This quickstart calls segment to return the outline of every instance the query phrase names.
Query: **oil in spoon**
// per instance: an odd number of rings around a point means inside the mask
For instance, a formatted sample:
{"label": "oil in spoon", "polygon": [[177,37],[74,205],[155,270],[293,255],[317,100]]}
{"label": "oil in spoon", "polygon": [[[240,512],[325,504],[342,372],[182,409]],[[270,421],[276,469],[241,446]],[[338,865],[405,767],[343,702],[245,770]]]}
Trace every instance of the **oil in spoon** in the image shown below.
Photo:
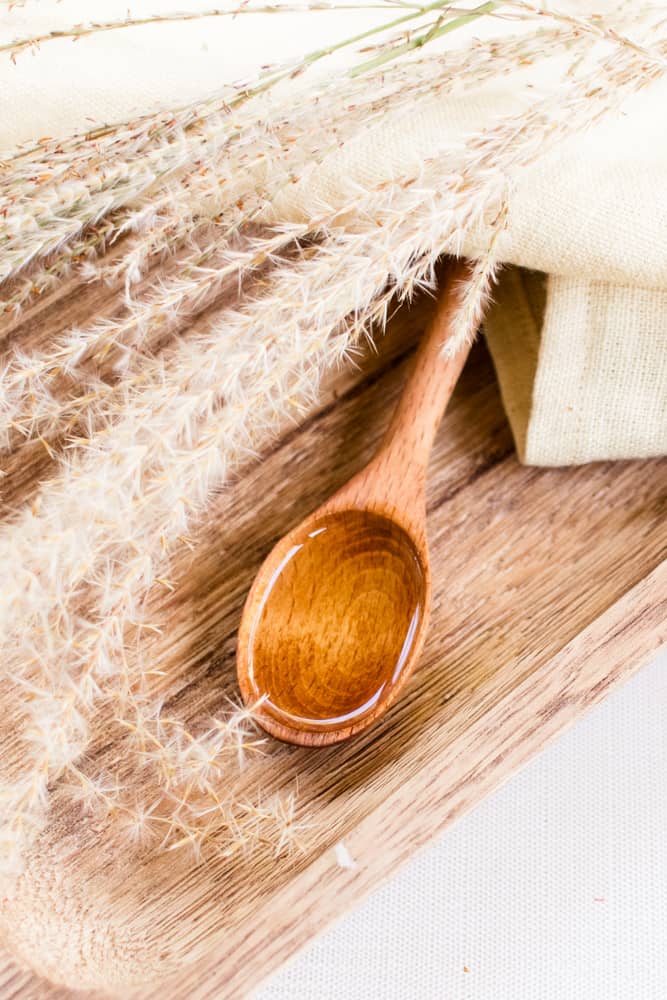
{"label": "oil in spoon", "polygon": [[359,509],[324,515],[321,522],[311,522],[302,536],[292,536],[291,543],[270,578],[249,629],[248,678],[254,698],[264,698],[262,711],[293,728],[325,730],[358,721],[387,699],[400,676],[420,628],[426,589],[423,568],[412,540],[397,524],[380,515]]}

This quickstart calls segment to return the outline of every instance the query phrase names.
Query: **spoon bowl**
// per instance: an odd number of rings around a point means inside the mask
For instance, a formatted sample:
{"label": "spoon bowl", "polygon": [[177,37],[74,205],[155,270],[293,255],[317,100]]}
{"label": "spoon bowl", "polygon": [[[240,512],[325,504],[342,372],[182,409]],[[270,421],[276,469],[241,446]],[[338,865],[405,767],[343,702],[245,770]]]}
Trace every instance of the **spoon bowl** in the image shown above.
{"label": "spoon bowl", "polygon": [[393,519],[365,508],[343,507],[317,511],[279,542],[258,574],[246,606],[239,635],[239,677],[245,702],[259,705],[259,722],[274,735],[284,740],[309,745],[322,745],[343,739],[367,727],[395,699],[409,675],[423,645],[430,598],[430,569],[410,535]]}
{"label": "spoon bowl", "polygon": [[245,603],[238,636],[237,671],[242,697],[264,729],[285,742],[318,747],[343,740],[369,727],[398,697],[418,660],[426,635],[431,595],[431,579],[426,532],[425,487],[427,461],[434,435],[470,348],[466,347],[450,358],[443,355],[442,346],[449,333],[458,304],[458,284],[467,274],[467,265],[458,261],[451,270],[434,319],[417,353],[413,373],[375,458],[341,489],[278,542],[260,568]]}

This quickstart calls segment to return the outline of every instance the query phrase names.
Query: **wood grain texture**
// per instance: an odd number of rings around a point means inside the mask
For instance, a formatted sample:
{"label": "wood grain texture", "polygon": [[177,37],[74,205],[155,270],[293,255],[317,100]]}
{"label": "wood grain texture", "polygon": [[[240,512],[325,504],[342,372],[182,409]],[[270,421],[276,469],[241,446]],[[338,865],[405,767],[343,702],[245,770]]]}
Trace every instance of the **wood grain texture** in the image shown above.
{"label": "wood grain texture", "polygon": [[252,585],[243,610],[237,644],[237,672],[241,694],[267,732],[287,742],[315,748],[343,741],[373,725],[397,699],[410,677],[422,651],[429,619],[432,588],[426,526],[425,476],[434,437],[470,350],[468,343],[453,356],[444,355],[443,346],[452,335],[459,306],[459,287],[469,274],[466,262],[454,261],[442,276],[436,309],[417,350],[408,381],[378,449],[372,460],[278,543],[265,560]]}
{"label": "wood grain texture", "polygon": [[[104,996],[239,999],[445,827],[503,781],[543,745],[639,666],[666,640],[667,462],[607,463],[562,470],[523,468],[516,460],[487,354],[480,345],[471,356],[433,449],[427,485],[428,530],[433,574],[432,620],[420,664],[400,699],[376,727],[341,745],[315,751],[272,742],[261,768],[267,789],[298,786],[299,816],[311,824],[302,834],[304,851],[283,859],[263,854],[231,863],[221,858],[196,868],[177,854],[120,858],[110,853],[103,828],[93,829],[56,798],[51,826],[29,858],[26,876],[3,892],[0,936],[10,960],[0,975],[1,998],[66,997],[75,988]],[[260,564],[273,544],[367,463],[381,439],[410,363],[410,349],[431,313],[432,304],[425,299],[396,319],[378,354],[331,380],[320,403],[298,428],[287,429],[270,453],[214,504],[198,549],[180,568],[181,588],[162,605],[170,627],[152,643],[156,663],[169,672],[172,710],[187,719],[216,710],[235,689],[235,636],[245,595]],[[353,872],[337,868],[334,847],[342,838],[358,866]],[[94,753],[102,763],[120,752],[104,740],[103,719]]]}
{"label": "wood grain texture", "polygon": [[429,579],[424,560],[409,535],[393,521],[372,511],[352,508],[308,518],[276,546],[257,576],[245,606],[237,644],[238,682],[246,705],[253,706],[255,717],[268,733],[297,745],[320,747],[345,740],[373,724],[392,704],[408,680],[424,641],[430,594]]}

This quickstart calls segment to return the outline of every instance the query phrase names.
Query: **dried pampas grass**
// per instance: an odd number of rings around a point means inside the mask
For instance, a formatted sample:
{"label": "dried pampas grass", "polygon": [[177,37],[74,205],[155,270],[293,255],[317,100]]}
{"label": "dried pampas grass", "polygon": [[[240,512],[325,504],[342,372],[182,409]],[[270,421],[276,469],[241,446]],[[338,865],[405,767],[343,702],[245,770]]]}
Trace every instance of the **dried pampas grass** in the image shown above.
{"label": "dried pampas grass", "polygon": [[[666,69],[664,26],[640,12],[605,19],[554,13],[520,1],[453,10],[441,2],[410,9],[395,21],[409,22],[412,32],[378,42],[347,75],[289,101],[265,102],[270,87],[325,57],[321,52],[204,103],[89,134],[16,151],[0,170],[0,294],[4,304],[5,352],[0,390],[0,445],[14,463],[37,445],[48,451],[48,473],[0,526],[0,559],[8,568],[0,595],[6,710],[21,721],[0,791],[0,848],[4,867],[11,870],[47,820],[50,796],[68,794],[86,812],[112,819],[119,836],[145,848],[238,851],[265,844],[278,851],[297,845],[300,826],[291,790],[261,789],[261,742],[248,709],[231,707],[192,727],[165,709],[163,683],[142,656],[142,635],[161,626],[147,616],[154,590],[179,586],[170,576],[174,558],[193,534],[212,494],[264,449],[277,429],[316,395],[323,371],[350,358],[373,328],[382,328],[395,301],[409,299],[418,288],[433,288],[437,258],[460,252],[466,233],[486,231],[487,246],[462,293],[459,323],[445,350],[454,351],[476,331],[500,261],[498,249],[514,178],[561,139],[586,128]],[[320,204],[300,221],[280,222],[279,201],[367,128],[421,99],[470,88],[524,68],[547,53],[567,60],[556,90],[410,170],[375,185],[349,181],[336,205]],[[106,316],[23,347],[11,334],[66,279],[71,287],[98,286],[108,293]],[[475,44],[460,53],[405,58],[454,27],[487,14],[553,21],[529,35]],[[95,718],[105,711],[122,738],[123,762],[101,771],[89,751]],[[246,759],[255,760],[251,799],[238,782]],[[646,23],[653,26],[650,48],[634,37]],[[50,39],[14,42],[13,55]],[[91,23],[78,32],[119,28]]]}

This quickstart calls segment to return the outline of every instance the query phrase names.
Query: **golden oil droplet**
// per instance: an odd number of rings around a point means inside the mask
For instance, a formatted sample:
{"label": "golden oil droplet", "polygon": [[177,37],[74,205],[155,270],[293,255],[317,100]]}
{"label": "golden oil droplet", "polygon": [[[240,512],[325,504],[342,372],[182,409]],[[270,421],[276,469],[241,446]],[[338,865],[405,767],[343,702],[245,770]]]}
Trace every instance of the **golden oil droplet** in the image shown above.
{"label": "golden oil droplet", "polygon": [[389,697],[401,674],[420,629],[426,585],[422,566],[412,540],[400,527],[381,515],[352,510],[326,516],[295,538],[271,576],[250,627],[248,679],[256,698],[264,698],[262,710],[289,727],[322,730],[358,721]]}

